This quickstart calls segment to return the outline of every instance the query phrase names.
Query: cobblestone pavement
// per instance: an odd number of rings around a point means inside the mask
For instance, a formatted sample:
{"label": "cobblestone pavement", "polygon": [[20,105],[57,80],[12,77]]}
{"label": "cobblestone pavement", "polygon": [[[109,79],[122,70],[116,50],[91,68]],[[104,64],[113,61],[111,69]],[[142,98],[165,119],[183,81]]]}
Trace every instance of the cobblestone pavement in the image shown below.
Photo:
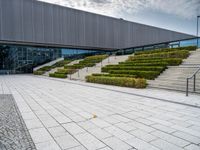
{"label": "cobblestone pavement", "polygon": [[34,150],[35,148],[35,146],[28,131],[24,122],[15,103],[13,98],[12,95],[0,95],[0,150]]}
{"label": "cobblestone pavement", "polygon": [[[0,76],[0,93],[13,95],[31,136],[38,150],[111,150],[131,150],[135,149],[142,150],[200,150],[200,108],[196,108],[190,106],[161,101],[153,98],[156,92],[152,92],[151,98],[143,97],[149,94],[148,90],[137,90],[126,88],[122,88],[111,86],[97,86],[102,88],[96,88],[88,85],[96,86],[96,84],[89,84],[82,82],[61,82],[57,80],[51,80],[48,78],[43,78],[27,75],[15,75],[11,76]],[[166,92],[162,90],[157,90],[158,94],[162,95],[171,93],[177,100],[182,99],[181,94],[170,92]],[[125,93],[125,92],[140,92],[140,96]],[[194,96],[196,102],[199,96]],[[104,89],[109,87],[113,90]],[[169,99],[173,97],[166,95]],[[118,89],[123,92],[117,92]]]}

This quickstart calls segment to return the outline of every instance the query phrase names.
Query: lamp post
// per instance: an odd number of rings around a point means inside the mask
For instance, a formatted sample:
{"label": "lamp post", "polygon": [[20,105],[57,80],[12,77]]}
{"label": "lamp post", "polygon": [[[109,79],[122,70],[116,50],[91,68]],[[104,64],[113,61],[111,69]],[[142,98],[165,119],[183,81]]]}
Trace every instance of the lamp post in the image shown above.
{"label": "lamp post", "polygon": [[199,37],[198,39],[198,34],[199,30],[198,32],[199,22],[198,23],[200,16],[197,16],[197,47],[198,49],[199,41],[198,43]]}

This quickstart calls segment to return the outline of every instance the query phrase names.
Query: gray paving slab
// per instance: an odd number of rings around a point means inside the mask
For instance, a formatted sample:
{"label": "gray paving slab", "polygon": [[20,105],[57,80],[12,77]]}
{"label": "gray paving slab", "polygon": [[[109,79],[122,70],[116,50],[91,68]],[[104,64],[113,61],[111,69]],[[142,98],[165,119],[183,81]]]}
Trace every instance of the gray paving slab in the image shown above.
{"label": "gray paving slab", "polygon": [[[200,130],[199,126],[200,120],[200,108],[163,101],[144,96],[151,94],[151,97],[162,97],[169,94],[168,98],[174,98],[171,100],[180,102],[183,97],[180,93],[166,92],[162,90],[136,89],[90,84],[82,82],[63,80],[54,80],[47,78],[28,75],[13,75],[9,76],[0,76],[0,85],[1,83],[0,93],[8,94],[12,94],[21,113],[28,130],[38,150],[61,150],[76,149],[85,150],[89,149],[93,150],[100,149],[118,149],[122,150],[125,149],[130,150],[135,149],[142,150],[146,149],[148,150],[172,149],[176,148],[181,149],[195,149],[199,148],[200,140]],[[185,101],[192,104],[194,102],[189,96],[188,99],[184,98]],[[197,96],[192,96],[192,98],[198,99]]]}

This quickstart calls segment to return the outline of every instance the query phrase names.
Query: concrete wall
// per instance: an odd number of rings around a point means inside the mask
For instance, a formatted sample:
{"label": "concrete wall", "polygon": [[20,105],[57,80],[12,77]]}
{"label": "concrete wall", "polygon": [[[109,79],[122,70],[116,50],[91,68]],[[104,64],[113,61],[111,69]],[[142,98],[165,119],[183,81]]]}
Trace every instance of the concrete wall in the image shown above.
{"label": "concrete wall", "polygon": [[116,49],[140,46],[184,39],[193,38],[193,36],[162,29],[140,24],[127,21],[81,11],[65,7],[50,4],[41,2],[34,0],[0,0],[0,42],[12,42],[30,43],[32,45],[40,44],[44,45],[48,45],[72,47],[92,48],[103,49]]}

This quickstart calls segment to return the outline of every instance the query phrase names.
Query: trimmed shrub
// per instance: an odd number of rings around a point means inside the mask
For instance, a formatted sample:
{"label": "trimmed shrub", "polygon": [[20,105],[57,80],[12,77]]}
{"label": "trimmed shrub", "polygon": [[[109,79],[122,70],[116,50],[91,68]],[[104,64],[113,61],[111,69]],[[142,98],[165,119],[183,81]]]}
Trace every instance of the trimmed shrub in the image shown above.
{"label": "trimmed shrub", "polygon": [[72,65],[65,65],[64,68],[67,69],[80,69],[84,67],[84,66],[79,64],[76,64]]}
{"label": "trimmed shrub", "polygon": [[183,46],[185,47],[180,47],[174,48],[172,49],[183,50],[187,50],[192,51],[197,49],[197,46]]}
{"label": "trimmed shrub", "polygon": [[86,79],[87,82],[96,83],[110,85],[112,85],[126,87],[141,88],[145,88],[147,85],[146,80],[144,79],[127,78],[125,77],[112,77],[96,76],[87,76]]}
{"label": "trimmed shrub", "polygon": [[134,70],[149,71],[157,71],[161,72],[165,70],[166,68],[167,67],[157,66],[117,66],[109,67],[111,66],[107,66],[102,68],[102,72],[109,72],[111,70]]}
{"label": "trimmed shrub", "polygon": [[61,61],[60,61],[54,64],[53,66],[54,68],[57,67],[63,67],[65,65],[70,63],[72,61],[70,60],[63,60]]}
{"label": "trimmed shrub", "polygon": [[42,75],[46,72],[42,71],[33,71],[33,74],[36,75]]}
{"label": "trimmed shrub", "polygon": [[149,58],[155,59],[160,58],[183,58],[183,59],[188,57],[189,55],[189,51],[185,50],[183,50],[179,51],[165,52],[160,53],[146,54],[138,55],[134,56],[130,56],[129,58],[129,61],[136,60],[144,59]]}
{"label": "trimmed shrub", "polygon": [[72,74],[76,72],[78,70],[74,69],[59,69],[54,73],[59,74],[67,74],[65,75],[69,74]]}
{"label": "trimmed shrub", "polygon": [[68,70],[66,69],[57,69],[57,73],[64,74],[68,74]]}
{"label": "trimmed shrub", "polygon": [[172,48],[158,49],[150,50],[146,51],[148,50],[144,51],[137,52],[133,53],[136,55],[147,54],[157,53],[162,52],[167,52],[181,50],[187,50],[192,51],[197,49],[197,46],[185,46],[187,47],[182,47]]}
{"label": "trimmed shrub", "polygon": [[156,71],[145,71],[131,70],[110,70],[109,73],[114,74],[123,74],[134,75],[138,78],[139,78],[151,79],[149,80],[154,79],[159,75],[160,75],[160,72]]}
{"label": "trimmed shrub", "polygon": [[128,63],[132,64],[130,63],[156,63],[154,62],[159,63],[163,63],[164,62],[169,64],[167,65],[178,65],[182,63],[182,59],[180,58],[161,58],[155,59],[149,58],[151,59],[136,60],[128,61],[124,63],[130,64]]}
{"label": "trimmed shrub", "polygon": [[99,76],[112,77],[124,77],[135,78],[136,76],[135,75],[121,74],[92,74],[92,76]]}
{"label": "trimmed shrub", "polygon": [[135,51],[134,55],[149,54],[157,53],[164,52],[169,52],[182,50],[186,50],[190,51],[198,49],[197,48],[197,46],[188,46],[184,47],[171,48],[157,49],[147,50],[136,52]]}
{"label": "trimmed shrub", "polygon": [[67,78],[67,75],[66,74],[56,73],[51,73],[50,72],[49,77],[60,78]]}
{"label": "trimmed shrub", "polygon": [[53,68],[50,66],[45,66],[41,68],[36,71],[45,71],[46,72],[51,70]]}
{"label": "trimmed shrub", "polygon": [[108,55],[95,55],[93,56],[89,56],[85,58],[86,62],[88,59],[89,61],[92,60],[98,60],[99,61],[104,59],[108,57]]}
{"label": "trimmed shrub", "polygon": [[[121,62],[120,61],[119,66],[163,66],[164,67],[168,65],[168,63],[166,62],[146,62],[148,63],[142,62],[143,63],[138,62],[134,63],[136,62]],[[108,66],[110,66],[109,64]],[[116,64],[115,66],[117,66]]]}
{"label": "trimmed shrub", "polygon": [[96,65],[96,63],[98,63],[102,61],[104,59],[108,57],[108,55],[94,55],[96,56],[91,56],[87,57],[83,60],[78,63],[79,64],[69,65],[65,65],[64,68],[67,69],[81,69],[85,67],[92,67]]}

